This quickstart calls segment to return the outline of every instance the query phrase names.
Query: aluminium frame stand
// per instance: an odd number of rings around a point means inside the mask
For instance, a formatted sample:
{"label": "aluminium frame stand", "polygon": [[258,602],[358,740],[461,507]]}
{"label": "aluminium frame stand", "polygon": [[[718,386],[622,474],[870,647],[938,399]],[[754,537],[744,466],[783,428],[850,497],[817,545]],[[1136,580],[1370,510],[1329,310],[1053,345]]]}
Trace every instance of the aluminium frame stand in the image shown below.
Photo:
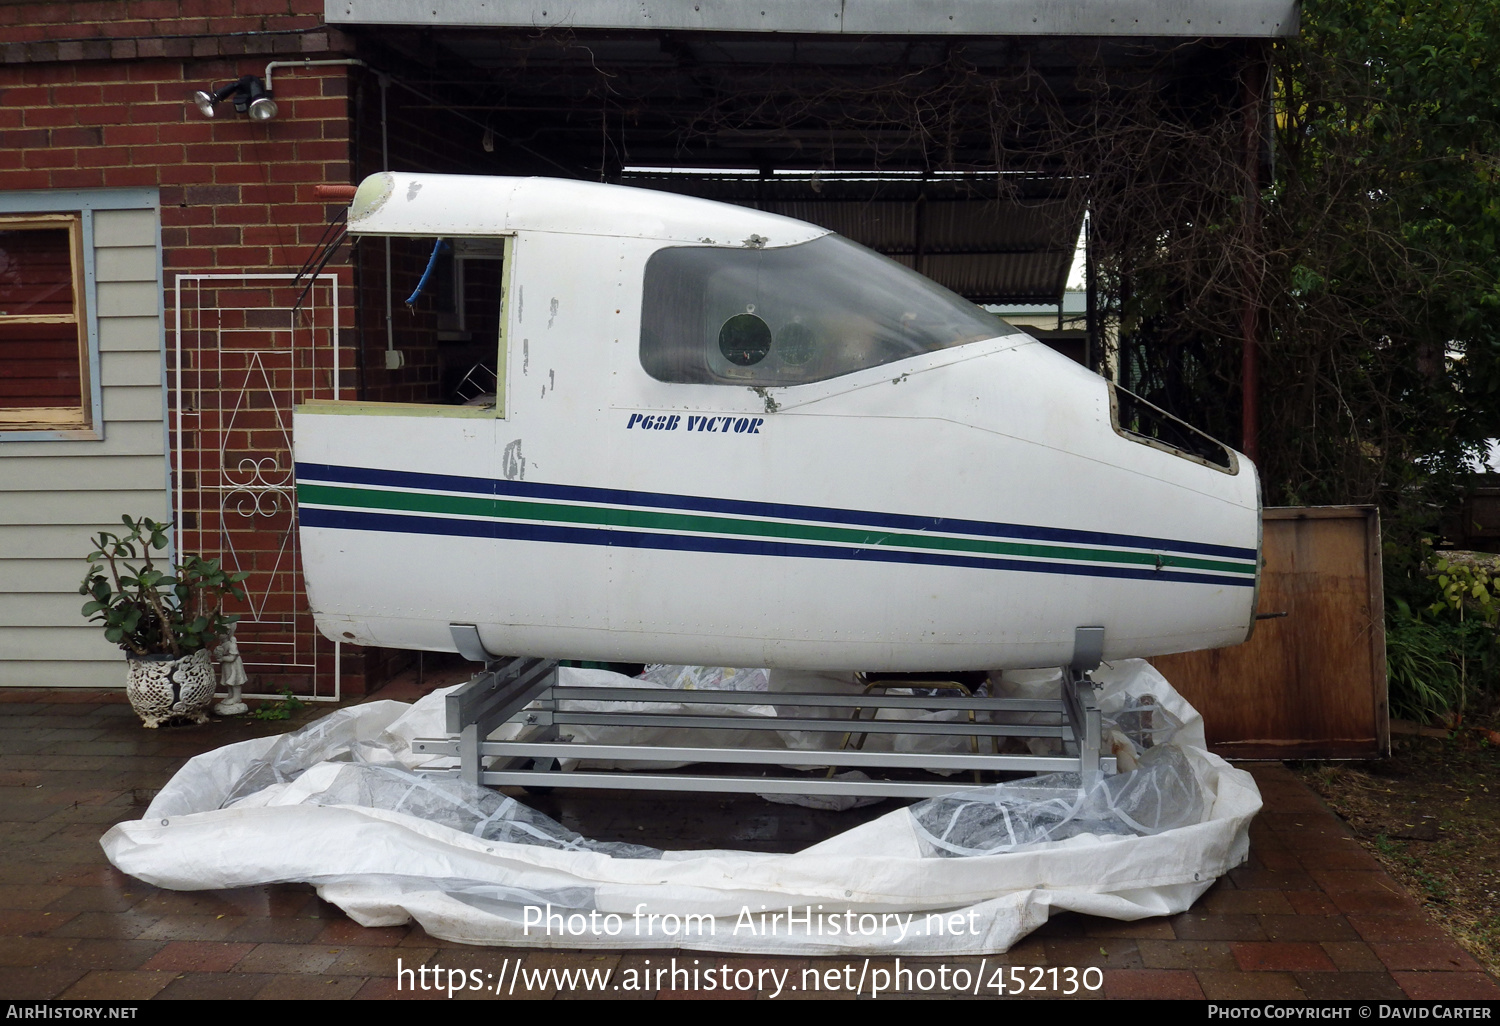
{"label": "aluminium frame stand", "polygon": [[[446,698],[447,738],[414,739],[412,751],[434,758],[457,757],[458,769],[422,770],[433,775],[457,776],[474,785],[701,792],[926,798],[982,786],[974,783],[836,779],[833,770],[1078,772],[1086,789],[1116,769],[1114,757],[1099,755],[1103,728],[1091,672],[1099,665],[1105,633],[1101,626],[1076,629],[1073,663],[1065,669],[1061,697],[1052,700],[909,694],[842,694],[673,690],[559,685],[556,660],[498,657],[484,650],[474,624],[450,626],[459,653],[485,667]],[[580,743],[563,740],[559,728],[568,726],[681,728],[699,730],[810,731],[845,737],[840,747],[792,748]],[[970,737],[969,754],[850,750],[849,733]],[[828,777],[779,777],[729,771],[697,774],[671,773],[631,768],[632,763],[828,769]],[[1064,752],[1059,755],[1001,755],[997,749],[1003,737],[1058,739]],[[561,771],[560,759],[610,763],[623,768]],[[488,740],[490,734],[510,722],[522,727],[513,740]],[[621,712],[578,708],[578,703],[632,703]],[[776,717],[735,708],[775,706]],[[935,712],[960,713],[954,721],[921,715]],[[1031,723],[1040,713],[1055,723]],[[1004,713],[994,723],[984,713]]]}

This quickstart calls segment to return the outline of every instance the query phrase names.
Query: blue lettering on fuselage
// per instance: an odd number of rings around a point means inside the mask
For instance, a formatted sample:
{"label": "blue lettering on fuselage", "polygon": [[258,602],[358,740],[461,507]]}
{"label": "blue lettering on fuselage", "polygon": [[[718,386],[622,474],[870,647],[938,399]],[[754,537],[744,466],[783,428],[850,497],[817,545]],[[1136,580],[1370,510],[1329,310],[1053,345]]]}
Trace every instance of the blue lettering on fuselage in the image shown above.
{"label": "blue lettering on fuselage", "polygon": [[669,414],[647,414],[633,413],[629,417],[625,428],[649,431],[675,431],[681,429],[691,432],[702,432],[748,434],[760,434],[760,427],[766,420],[761,417],[735,416],[712,416],[690,415],[684,419],[681,415]]}

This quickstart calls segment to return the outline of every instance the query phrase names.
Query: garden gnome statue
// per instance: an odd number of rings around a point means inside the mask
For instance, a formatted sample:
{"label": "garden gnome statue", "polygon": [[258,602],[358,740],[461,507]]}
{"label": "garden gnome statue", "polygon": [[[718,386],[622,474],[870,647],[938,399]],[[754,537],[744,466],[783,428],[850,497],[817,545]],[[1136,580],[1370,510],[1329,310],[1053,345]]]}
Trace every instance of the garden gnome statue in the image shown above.
{"label": "garden gnome statue", "polygon": [[241,689],[248,679],[234,634],[237,624],[231,624],[226,635],[213,651],[220,664],[220,683],[227,693],[225,699],[214,706],[214,711],[221,716],[239,715],[248,712],[248,706],[241,698]]}

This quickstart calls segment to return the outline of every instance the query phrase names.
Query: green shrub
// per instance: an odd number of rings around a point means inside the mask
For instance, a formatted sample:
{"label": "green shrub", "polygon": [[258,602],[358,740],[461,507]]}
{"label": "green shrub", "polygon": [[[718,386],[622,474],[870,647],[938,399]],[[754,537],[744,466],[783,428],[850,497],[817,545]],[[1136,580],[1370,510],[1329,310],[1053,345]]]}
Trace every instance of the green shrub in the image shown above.
{"label": "green shrub", "polygon": [[263,704],[250,713],[250,718],[269,721],[290,719],[292,715],[306,707],[306,703],[297,698],[289,688],[283,688],[280,692],[283,697],[281,701],[270,704]]}
{"label": "green shrub", "polygon": [[1500,694],[1500,599],[1495,595],[1492,570],[1483,560],[1458,554],[1431,555],[1423,566],[1424,594],[1417,598],[1417,609],[1400,597],[1393,597],[1387,614],[1386,645],[1390,705],[1393,716],[1427,722],[1437,719],[1460,719],[1477,704],[1483,712],[1492,711]]}
{"label": "green shrub", "polygon": [[1396,609],[1386,620],[1386,658],[1391,712],[1395,717],[1426,722],[1444,715],[1461,705],[1463,684],[1456,660],[1455,634],[1450,626],[1412,611],[1403,600],[1395,599]]}
{"label": "green shrub", "polygon": [[145,518],[137,520],[123,515],[124,535],[102,532],[92,539],[94,549],[86,558],[91,566],[78,592],[90,599],[82,608],[82,615],[103,625],[106,640],[135,655],[168,654],[177,659],[217,644],[238,617],[222,611],[226,599],[244,600],[245,572],[229,573],[217,561],[189,555],[164,568],[153,559],[152,551],[167,553],[171,526]]}

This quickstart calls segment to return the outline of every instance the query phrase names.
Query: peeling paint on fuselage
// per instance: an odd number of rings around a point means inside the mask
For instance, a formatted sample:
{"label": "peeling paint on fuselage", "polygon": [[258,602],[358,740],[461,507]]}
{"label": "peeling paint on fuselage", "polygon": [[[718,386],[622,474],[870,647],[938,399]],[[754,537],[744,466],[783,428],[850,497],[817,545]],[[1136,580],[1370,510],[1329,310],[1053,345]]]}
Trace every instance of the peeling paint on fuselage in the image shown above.
{"label": "peeling paint on fuselage", "polygon": [[525,461],[522,451],[522,439],[515,439],[507,444],[502,451],[502,472],[506,480],[525,480]]}

